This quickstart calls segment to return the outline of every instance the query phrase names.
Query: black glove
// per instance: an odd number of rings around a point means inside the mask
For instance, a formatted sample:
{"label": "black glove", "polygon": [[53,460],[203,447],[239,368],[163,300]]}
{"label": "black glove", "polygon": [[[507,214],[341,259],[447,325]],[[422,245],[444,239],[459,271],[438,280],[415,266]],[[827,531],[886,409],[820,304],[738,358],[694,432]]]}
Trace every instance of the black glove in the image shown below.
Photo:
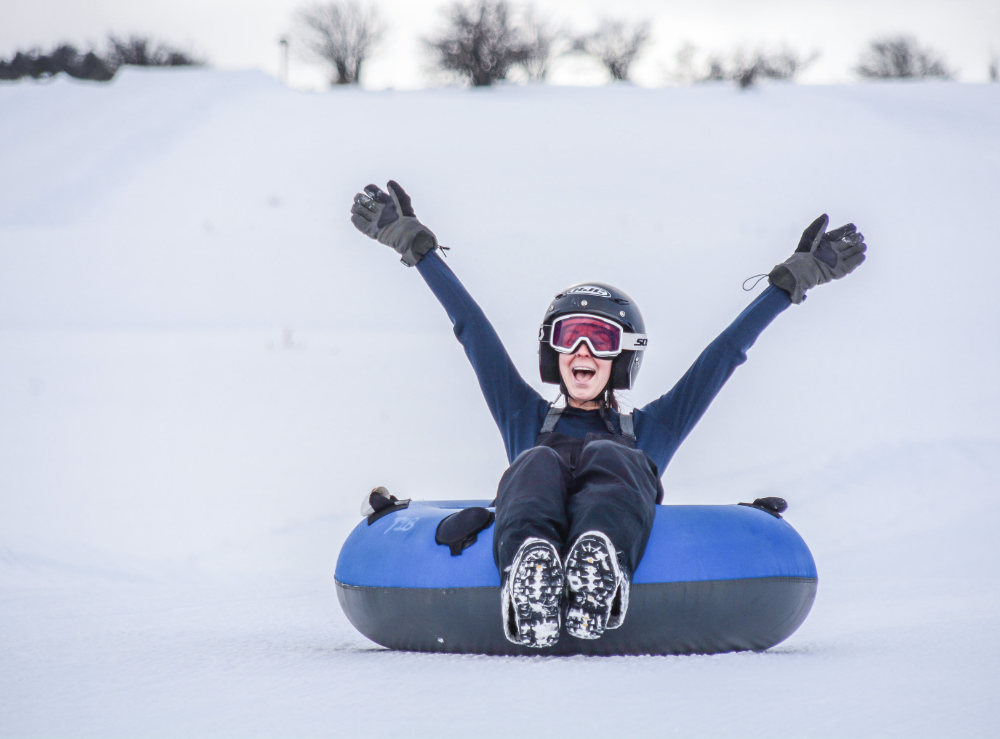
{"label": "black glove", "polygon": [[853,224],[848,224],[828,233],[824,232],[830,220],[825,213],[815,220],[803,233],[797,249],[789,259],[775,267],[768,276],[771,284],[785,290],[790,296],[793,303],[799,304],[804,300],[806,291],[818,285],[843,277],[851,272],[865,260],[866,245],[862,234],[858,232]]}
{"label": "black glove", "polygon": [[392,248],[401,255],[401,261],[408,266],[415,266],[427,252],[438,247],[434,234],[416,219],[409,197],[395,181],[390,180],[387,185],[390,195],[384,192],[374,185],[368,185],[363,192],[355,195],[351,221],[361,232]]}

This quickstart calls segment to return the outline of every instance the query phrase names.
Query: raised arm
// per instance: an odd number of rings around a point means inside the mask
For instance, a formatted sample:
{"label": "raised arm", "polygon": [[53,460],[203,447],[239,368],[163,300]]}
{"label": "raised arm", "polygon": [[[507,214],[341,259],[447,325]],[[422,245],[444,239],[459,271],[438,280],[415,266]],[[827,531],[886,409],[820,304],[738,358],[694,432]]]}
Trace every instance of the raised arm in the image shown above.
{"label": "raised arm", "polygon": [[[737,367],[746,361],[746,354],[761,333],[775,318],[791,304],[788,293],[771,285],[759,296],[706,348],[669,392],[635,412],[637,429],[646,440],[643,445],[662,473],[676,449],[690,432]],[[649,448],[654,439],[656,448]]]}
{"label": "raised arm", "polygon": [[446,311],[453,325],[455,334],[475,370],[483,394],[492,415],[503,436],[511,462],[519,452],[533,445],[537,434],[539,404],[546,404],[541,396],[520,375],[505,349],[499,337],[481,309],[450,269],[436,253],[429,253],[417,264],[417,269]]}
{"label": "raised arm", "polygon": [[366,186],[364,193],[356,196],[351,220],[362,232],[395,249],[407,266],[415,266],[449,316],[455,333],[473,367],[489,409],[503,437],[509,460],[513,460],[519,452],[533,445],[538,431],[540,407],[546,404],[540,395],[523,380],[484,313],[458,279],[435,251],[438,245],[433,233],[416,219],[410,199],[397,183],[389,181],[388,194],[373,185]]}
{"label": "raised arm", "polygon": [[690,432],[736,368],[745,361],[747,352],[765,328],[792,303],[804,302],[806,290],[846,276],[865,260],[866,244],[852,223],[826,233],[829,218],[824,214],[807,227],[792,257],[774,268],[769,275],[771,285],[740,314],[703,352],[673,388],[667,393],[636,412],[637,431],[646,439],[644,445],[662,472],[677,448]]}

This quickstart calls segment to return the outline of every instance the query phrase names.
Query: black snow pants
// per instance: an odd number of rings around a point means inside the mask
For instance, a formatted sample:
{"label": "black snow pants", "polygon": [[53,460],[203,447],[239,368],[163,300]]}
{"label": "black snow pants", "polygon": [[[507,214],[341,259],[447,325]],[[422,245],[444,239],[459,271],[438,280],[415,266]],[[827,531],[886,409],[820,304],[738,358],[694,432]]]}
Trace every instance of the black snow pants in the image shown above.
{"label": "black snow pants", "polygon": [[631,577],[643,555],[654,520],[656,501],[662,498],[662,488],[655,465],[644,452],[635,449],[633,440],[619,436],[591,433],[582,439],[551,432],[540,435],[537,445],[518,456],[502,477],[496,501],[496,521],[494,533],[494,557],[503,580],[519,547],[528,538],[537,537],[553,543],[564,558],[577,536],[593,530],[605,533],[618,550],[619,561]]}

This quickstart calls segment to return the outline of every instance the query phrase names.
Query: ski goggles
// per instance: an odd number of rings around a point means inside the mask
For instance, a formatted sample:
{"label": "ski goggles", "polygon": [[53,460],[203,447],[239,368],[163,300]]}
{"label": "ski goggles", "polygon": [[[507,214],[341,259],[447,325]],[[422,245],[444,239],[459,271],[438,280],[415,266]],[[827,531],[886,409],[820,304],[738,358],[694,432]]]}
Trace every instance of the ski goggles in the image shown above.
{"label": "ski goggles", "polygon": [[[622,326],[611,320],[588,314],[572,314],[561,316],[553,321],[548,337],[548,344],[557,352],[566,354],[575,353],[580,343],[585,343],[593,356],[603,358],[615,357],[625,350],[637,351],[646,349],[647,341],[646,335],[625,332]],[[544,329],[541,340],[545,340]]]}

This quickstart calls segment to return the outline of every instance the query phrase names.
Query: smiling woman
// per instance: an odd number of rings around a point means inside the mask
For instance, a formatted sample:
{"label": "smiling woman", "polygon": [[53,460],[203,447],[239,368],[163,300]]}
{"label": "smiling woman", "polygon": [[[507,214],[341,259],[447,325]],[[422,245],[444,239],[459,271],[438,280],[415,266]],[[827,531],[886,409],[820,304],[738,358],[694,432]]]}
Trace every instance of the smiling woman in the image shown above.
{"label": "smiling woman", "polygon": [[607,386],[612,366],[612,360],[593,357],[585,344],[581,343],[573,353],[560,355],[559,366],[562,383],[561,387],[569,405],[586,410],[596,410],[602,406],[598,398]]}
{"label": "smiling woman", "polygon": [[660,474],[765,327],[792,303],[801,303],[810,288],[844,276],[864,261],[865,243],[852,224],[827,233],[828,217],[822,215],[805,230],[794,255],[769,273],[771,283],[701,355],[668,393],[631,413],[619,412],[614,392],[632,388],[648,344],[643,318],[632,298],[615,287],[597,282],[574,285],[552,298],[539,329],[539,371],[543,382],[560,385],[566,404],[549,403],[523,380],[482,311],[437,254],[437,238],[416,217],[409,197],[396,182],[390,181],[386,192],[371,184],[355,197],[351,220],[360,231],[395,249],[404,263],[417,269],[446,310],[477,375],[488,406],[504,438],[510,465],[499,483],[492,551],[501,579],[501,622],[506,640],[522,647],[553,648],[563,632],[576,639],[593,640],[623,625],[629,606],[632,579],[643,557],[663,495]]}
{"label": "smiling woman", "polygon": [[546,313],[540,332],[540,371],[544,382],[557,383],[570,406],[590,410],[599,410],[606,406],[618,411],[614,390],[631,388],[639,368],[641,352],[645,350],[647,343],[642,316],[632,300],[620,289],[601,283],[575,285],[557,295]]}

